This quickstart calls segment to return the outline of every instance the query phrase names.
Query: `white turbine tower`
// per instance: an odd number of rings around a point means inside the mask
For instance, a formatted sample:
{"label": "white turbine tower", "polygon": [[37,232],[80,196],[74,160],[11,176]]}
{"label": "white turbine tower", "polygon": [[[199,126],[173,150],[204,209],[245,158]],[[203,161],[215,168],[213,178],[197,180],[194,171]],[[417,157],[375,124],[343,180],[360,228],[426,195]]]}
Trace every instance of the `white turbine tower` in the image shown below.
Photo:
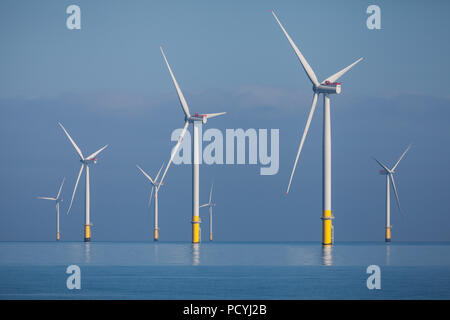
{"label": "white turbine tower", "polygon": [[333,217],[331,209],[331,134],[330,111],[330,94],[340,94],[341,90],[341,83],[335,82],[356,64],[360,62],[363,58],[357,60],[347,67],[327,78],[323,82],[319,82],[313,70],[284,28],[273,11],[272,13],[282,30],[294,51],[307,75],[313,85],[313,97],[311,109],[307,121],[296,157],[292,171],[286,193],[288,194],[297,164],[310,124],[316,105],[319,94],[323,94],[324,99],[323,138],[323,205],[322,226],[323,224],[322,241],[323,246],[332,244],[332,221]]}
{"label": "white turbine tower", "polygon": [[62,124],[58,123],[65,133],[71,143],[75,149],[80,158],[81,165],[76,182],[67,214],[70,212],[79,181],[85,166],[86,167],[85,180],[86,185],[85,190],[85,218],[84,241],[89,243],[91,236],[90,208],[90,177],[89,172],[91,164],[96,164],[99,159],[95,157],[109,145],[106,145],[98,150],[87,157],[84,157],[80,149],[76,144]]}
{"label": "white turbine tower", "polygon": [[152,185],[152,187],[149,199],[149,204],[148,202],[149,207],[150,207],[153,195],[154,194],[155,201],[154,206],[154,241],[158,241],[159,239],[158,213],[158,195],[159,189],[162,184],[160,180],[159,179],[160,174],[164,164],[163,164],[159,170],[154,180],[138,165],[136,165],[137,167],[142,173],[150,182]]}
{"label": "white turbine tower", "polygon": [[43,197],[39,196],[38,199],[48,200],[55,201],[56,205],[57,217],[57,233],[56,240],[60,241],[60,202],[64,201],[63,200],[62,196],[61,198],[61,192],[65,179],[64,177],[60,186],[56,197]]}
{"label": "white turbine tower", "polygon": [[202,124],[206,124],[208,119],[216,117],[225,114],[226,112],[207,114],[200,114],[196,113],[192,116],[189,111],[189,107],[177,82],[166,57],[161,46],[160,48],[175,87],[185,118],[185,124],[175,147],[173,148],[170,159],[160,180],[163,181],[168,169],[169,168],[190,123],[193,123],[193,129],[192,142],[193,146],[192,159],[192,243],[200,243],[200,229],[199,222],[200,224],[199,211],[199,174],[200,144],[202,137],[199,136]]}
{"label": "white turbine tower", "polygon": [[200,206],[200,208],[205,207],[209,207],[209,219],[210,223],[209,230],[209,238],[211,242],[213,239],[213,227],[212,218],[213,208],[216,204],[212,202],[212,197],[213,187],[213,183],[211,186],[209,198],[209,202]]}
{"label": "white turbine tower", "polygon": [[395,183],[394,176],[395,170],[400,162],[409,150],[411,146],[410,144],[405,150],[392,168],[391,170],[385,165],[378,160],[374,158],[374,159],[383,169],[379,171],[381,175],[386,175],[386,222],[385,239],[386,243],[391,241],[391,234],[390,213],[390,184],[391,182],[394,191],[397,203],[400,213],[402,212],[398,195]]}

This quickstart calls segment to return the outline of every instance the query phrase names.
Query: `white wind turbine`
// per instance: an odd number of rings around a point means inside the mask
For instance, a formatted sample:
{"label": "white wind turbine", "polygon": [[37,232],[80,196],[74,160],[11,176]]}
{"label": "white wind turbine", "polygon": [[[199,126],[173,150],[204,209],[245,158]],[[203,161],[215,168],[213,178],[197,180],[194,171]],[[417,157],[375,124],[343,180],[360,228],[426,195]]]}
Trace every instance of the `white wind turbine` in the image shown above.
{"label": "white wind turbine", "polygon": [[89,242],[91,237],[90,206],[90,183],[89,166],[92,164],[96,164],[99,159],[95,157],[109,145],[106,145],[98,150],[87,157],[84,157],[80,149],[76,144],[62,124],[58,123],[62,129],[75,149],[80,158],[81,165],[76,182],[67,214],[70,212],[79,181],[85,166],[86,167],[85,180],[86,185],[85,190],[85,231],[84,241]]}
{"label": "white wind turbine", "polygon": [[324,99],[323,128],[323,214],[322,218],[323,228],[323,232],[322,243],[329,246],[332,242],[332,221],[333,217],[331,209],[331,132],[330,109],[330,94],[340,94],[341,90],[341,83],[335,82],[356,64],[360,62],[363,58],[358,59],[347,67],[327,78],[323,81],[319,82],[313,70],[284,28],[273,11],[272,13],[301,63],[302,66],[313,85],[313,97],[311,109],[307,121],[296,157],[292,171],[286,193],[288,194],[297,164],[310,124],[316,105],[319,94],[323,94]]}
{"label": "white wind turbine", "polygon": [[392,227],[390,223],[390,184],[391,182],[394,191],[397,203],[400,213],[402,212],[398,195],[395,183],[394,176],[395,170],[400,162],[406,154],[412,145],[409,145],[399,158],[391,170],[385,165],[378,160],[374,158],[375,161],[381,166],[383,170],[379,170],[381,175],[386,175],[386,222],[385,241],[390,243],[391,239],[391,229]]}
{"label": "white wind turbine", "polygon": [[209,222],[210,220],[209,233],[210,235],[209,238],[211,242],[213,239],[213,227],[212,218],[213,208],[214,206],[215,208],[216,204],[212,202],[212,197],[213,187],[213,183],[211,186],[209,198],[209,202],[200,206],[200,208],[205,207],[209,207]]}
{"label": "white wind turbine", "polygon": [[64,201],[63,200],[62,196],[61,198],[61,192],[65,179],[64,177],[60,186],[56,197],[43,197],[39,196],[38,199],[48,200],[55,201],[56,205],[57,217],[57,236],[56,238],[59,242],[60,238],[60,202]]}
{"label": "white wind turbine", "polygon": [[177,143],[172,151],[170,159],[164,171],[161,181],[163,181],[168,169],[169,168],[190,123],[193,123],[193,129],[192,142],[193,146],[192,159],[192,242],[196,243],[200,242],[200,229],[199,222],[200,224],[199,211],[199,168],[200,150],[199,146],[201,137],[199,135],[200,127],[202,124],[206,124],[208,119],[216,117],[225,114],[226,112],[207,114],[200,114],[196,113],[192,116],[189,111],[189,107],[177,82],[161,46],[160,48],[175,87],[185,118],[185,124]]}
{"label": "white wind turbine", "polygon": [[137,167],[142,173],[150,182],[152,185],[152,187],[149,199],[149,204],[148,202],[149,207],[150,207],[153,195],[154,194],[155,201],[154,206],[154,241],[158,241],[159,239],[158,213],[158,195],[159,189],[162,184],[159,178],[162,169],[164,165],[164,163],[159,170],[154,180],[138,165],[136,165]]}

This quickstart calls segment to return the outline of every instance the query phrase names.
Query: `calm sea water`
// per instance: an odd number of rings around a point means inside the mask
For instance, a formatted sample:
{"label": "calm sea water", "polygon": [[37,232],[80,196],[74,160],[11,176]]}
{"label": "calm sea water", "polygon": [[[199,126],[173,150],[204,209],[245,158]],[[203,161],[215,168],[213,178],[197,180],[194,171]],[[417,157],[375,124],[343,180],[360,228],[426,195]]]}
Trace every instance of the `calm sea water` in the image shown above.
{"label": "calm sea water", "polygon": [[[316,243],[204,243],[197,245],[186,243],[140,243],[94,242],[90,243],[74,242],[1,242],[0,247],[0,299],[450,299],[450,243],[339,243],[327,249]],[[81,290],[68,290],[66,286],[66,267],[73,264],[81,268]],[[381,269],[381,290],[368,290],[366,284],[367,277],[366,268],[370,265],[378,265]]]}

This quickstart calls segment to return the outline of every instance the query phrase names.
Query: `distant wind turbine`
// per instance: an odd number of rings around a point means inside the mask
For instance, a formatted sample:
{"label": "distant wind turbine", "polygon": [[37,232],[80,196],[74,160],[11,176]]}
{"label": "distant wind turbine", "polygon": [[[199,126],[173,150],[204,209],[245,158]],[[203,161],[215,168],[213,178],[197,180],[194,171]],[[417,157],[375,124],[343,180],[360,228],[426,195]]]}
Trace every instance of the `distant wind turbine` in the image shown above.
{"label": "distant wind turbine", "polygon": [[57,217],[57,233],[56,240],[59,241],[60,239],[60,202],[64,201],[63,200],[62,196],[61,198],[61,193],[65,179],[64,177],[60,186],[56,197],[43,197],[39,196],[38,199],[48,200],[55,201],[56,205]]}
{"label": "distant wind turbine", "polygon": [[162,169],[164,165],[164,162],[163,164],[156,175],[155,179],[152,179],[149,174],[147,174],[139,165],[135,165],[141,172],[150,182],[152,185],[152,187],[149,199],[148,206],[150,207],[152,201],[153,193],[154,195],[155,200],[154,207],[154,241],[158,241],[159,239],[158,213],[158,195],[159,189],[162,184],[160,180],[158,180]]}
{"label": "distant wind turbine", "polygon": [[206,124],[208,119],[216,117],[227,113],[226,112],[206,114],[200,114],[196,113],[192,116],[189,111],[189,107],[177,82],[170,66],[161,46],[160,49],[170,74],[178,96],[185,118],[185,124],[177,143],[172,151],[170,159],[164,171],[161,181],[163,182],[166,174],[178,149],[183,138],[190,123],[193,123],[193,129],[192,142],[193,146],[192,159],[192,243],[200,243],[200,233],[199,200],[199,168],[200,150],[199,145],[201,137],[199,137],[199,129],[202,124]]}
{"label": "distant wind turbine", "polygon": [[391,239],[391,234],[390,213],[390,183],[391,181],[395,195],[397,203],[400,213],[402,213],[402,210],[400,204],[399,198],[396,187],[394,177],[395,170],[400,162],[409,150],[411,146],[410,144],[405,150],[392,168],[390,169],[380,161],[374,158],[374,159],[383,169],[379,171],[381,175],[386,175],[386,222],[385,241],[390,243]]}
{"label": "distant wind turbine", "polygon": [[272,12],[273,15],[293,49],[309,79],[313,85],[313,96],[312,105],[300,143],[290,178],[286,193],[288,195],[297,164],[314,112],[319,94],[323,94],[324,99],[323,128],[323,214],[321,218],[323,223],[322,234],[322,245],[328,245],[332,244],[333,233],[332,221],[333,217],[331,207],[331,131],[330,108],[330,94],[340,94],[341,90],[341,83],[336,81],[349,70],[364,58],[360,58],[342,70],[327,78],[323,81],[319,82],[313,70],[284,28],[273,11]]}
{"label": "distant wind turbine", "polygon": [[213,239],[213,225],[212,218],[213,208],[216,204],[212,202],[212,196],[213,188],[213,184],[211,184],[211,186],[209,198],[209,202],[200,206],[200,208],[205,207],[209,207],[209,219],[210,221],[209,232],[210,235],[209,238],[211,242]]}
{"label": "distant wind turbine", "polygon": [[89,166],[92,164],[96,164],[99,159],[95,157],[109,145],[106,145],[98,150],[87,157],[84,157],[80,149],[76,144],[62,124],[58,123],[75,149],[80,158],[81,165],[76,182],[67,214],[70,212],[79,181],[85,166],[86,167],[85,182],[86,182],[85,193],[85,218],[84,241],[89,242],[91,238],[91,233],[90,210],[90,183]]}

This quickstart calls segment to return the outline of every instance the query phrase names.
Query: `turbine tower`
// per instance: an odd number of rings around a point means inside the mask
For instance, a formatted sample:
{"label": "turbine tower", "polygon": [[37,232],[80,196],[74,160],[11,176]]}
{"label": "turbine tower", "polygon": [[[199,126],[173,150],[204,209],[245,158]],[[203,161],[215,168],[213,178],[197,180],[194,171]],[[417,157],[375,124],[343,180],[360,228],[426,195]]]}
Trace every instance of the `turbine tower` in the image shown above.
{"label": "turbine tower", "polygon": [[331,131],[330,108],[330,95],[335,94],[340,94],[341,90],[341,83],[336,81],[355,65],[360,62],[363,58],[358,59],[347,67],[327,78],[323,81],[319,82],[313,70],[284,28],[273,11],[271,12],[278,23],[294,51],[308,77],[313,85],[313,97],[312,104],[294,164],[287,189],[286,194],[290,193],[289,192],[293,177],[302,148],[306,137],[319,95],[323,93],[324,101],[323,126],[323,198],[322,233],[322,245],[332,245],[332,221],[333,217],[331,207]]}
{"label": "turbine tower", "polygon": [[150,182],[152,185],[148,206],[150,207],[153,195],[154,192],[154,196],[155,200],[154,207],[154,241],[158,241],[159,239],[158,213],[158,195],[159,189],[162,184],[160,180],[158,180],[162,169],[164,165],[164,163],[159,170],[154,180],[138,165],[136,165],[137,167],[142,173]]}
{"label": "turbine tower", "polygon": [[206,114],[200,114],[196,113],[192,116],[190,113],[188,105],[178,84],[162,48],[161,46],[160,49],[170,74],[178,96],[185,118],[185,124],[177,143],[173,149],[168,163],[161,179],[163,181],[168,169],[169,168],[190,123],[193,123],[193,129],[192,142],[193,146],[192,159],[192,243],[200,243],[200,234],[199,199],[199,175],[200,145],[202,137],[200,137],[200,133],[202,124],[206,124],[208,119],[216,117],[225,114],[226,112]]}
{"label": "turbine tower", "polygon": [[67,214],[70,212],[74,198],[78,185],[81,175],[86,166],[85,181],[85,217],[84,240],[85,242],[89,242],[91,238],[90,206],[90,165],[97,163],[98,159],[95,157],[109,145],[106,145],[98,150],[87,157],[84,157],[80,149],[76,144],[62,124],[58,123],[75,149],[80,158],[81,165],[75,185],[70,204],[68,209]]}
{"label": "turbine tower", "polygon": [[212,195],[213,189],[213,185],[212,183],[209,198],[209,202],[200,206],[200,208],[205,207],[209,207],[209,219],[210,223],[209,230],[209,238],[211,242],[213,239],[212,216],[213,208],[216,204],[212,202]]}
{"label": "turbine tower", "polygon": [[402,212],[398,195],[395,183],[394,176],[395,170],[400,162],[406,154],[411,146],[410,144],[397,161],[394,166],[390,169],[385,165],[378,160],[374,158],[374,159],[382,168],[379,173],[382,175],[386,175],[386,220],[385,241],[390,243],[391,239],[391,234],[390,213],[390,184],[391,182],[396,197],[397,205],[401,214]]}
{"label": "turbine tower", "polygon": [[60,202],[64,201],[63,200],[62,196],[61,198],[61,192],[65,179],[64,177],[60,186],[56,197],[43,197],[39,196],[38,199],[48,200],[55,201],[56,205],[57,217],[57,233],[56,240],[59,241],[60,239]]}

